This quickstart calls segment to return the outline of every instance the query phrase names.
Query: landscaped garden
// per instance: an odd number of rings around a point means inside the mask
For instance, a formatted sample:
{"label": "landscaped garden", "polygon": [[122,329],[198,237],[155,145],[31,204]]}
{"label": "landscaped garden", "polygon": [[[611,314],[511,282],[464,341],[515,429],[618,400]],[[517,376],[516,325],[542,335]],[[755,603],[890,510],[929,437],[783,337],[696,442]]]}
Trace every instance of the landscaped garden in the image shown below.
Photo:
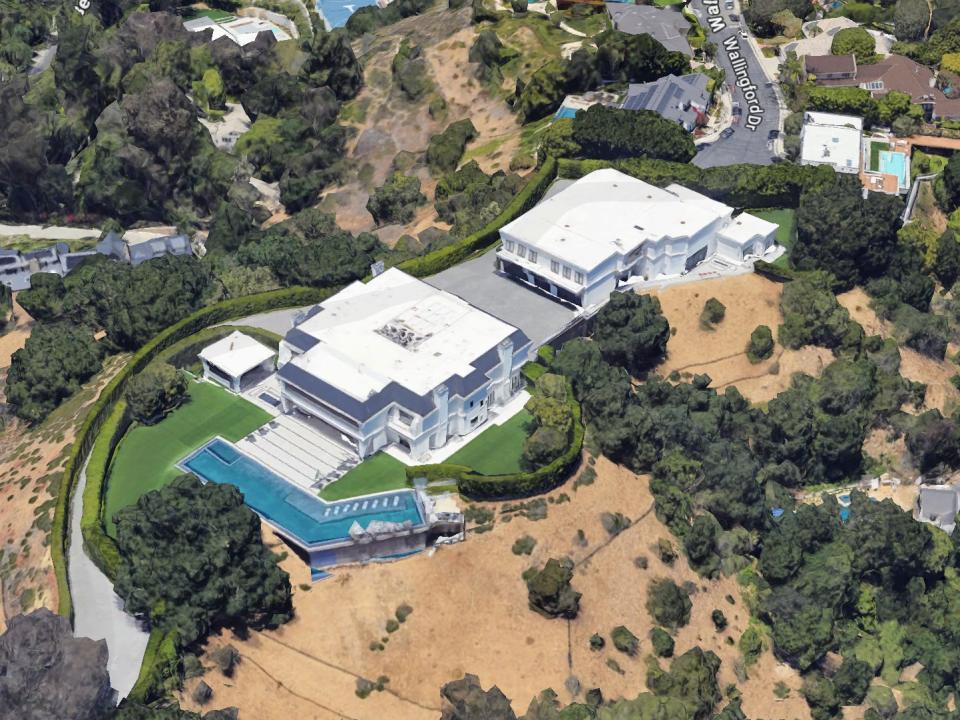
{"label": "landscaped garden", "polygon": [[135,502],[146,492],[160,488],[182,473],[174,466],[190,452],[218,435],[230,441],[237,441],[271,419],[270,414],[249,402],[213,384],[192,382],[189,387],[189,400],[156,425],[133,427],[122,440],[116,451],[110,471],[104,504],[104,516],[108,532],[112,535],[114,531],[113,516],[120,509]]}
{"label": "landscaped garden", "polygon": [[794,244],[796,236],[796,211],[791,208],[770,208],[766,209],[748,210],[748,212],[760,218],[779,225],[775,237],[775,241],[786,249],[786,253],[782,254],[772,265],[779,267],[789,268],[789,253]]}
{"label": "landscaped garden", "polygon": [[484,430],[467,445],[452,455],[445,463],[471,467],[478,473],[485,475],[498,475],[516,473],[523,470],[522,463],[524,445],[533,426],[533,416],[526,410],[522,410],[513,417],[501,425],[493,425]]}
{"label": "landscaped garden", "polygon": [[338,479],[324,488],[320,493],[321,498],[328,501],[334,501],[362,495],[399,489],[407,486],[406,482],[405,465],[385,452],[378,452],[365,460]]}

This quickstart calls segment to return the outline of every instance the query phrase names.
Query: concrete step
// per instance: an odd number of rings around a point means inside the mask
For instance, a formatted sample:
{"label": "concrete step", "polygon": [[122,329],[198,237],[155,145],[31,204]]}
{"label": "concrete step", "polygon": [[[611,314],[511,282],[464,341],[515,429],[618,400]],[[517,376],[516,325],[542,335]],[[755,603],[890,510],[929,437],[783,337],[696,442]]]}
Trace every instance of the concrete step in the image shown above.
{"label": "concrete step", "polygon": [[355,453],[349,448],[343,446],[302,422],[288,415],[277,417],[274,427],[281,427],[306,441],[312,446],[337,459],[338,463],[348,458],[355,457]]}
{"label": "concrete step", "polygon": [[276,446],[263,442],[250,442],[246,437],[237,443],[238,448],[283,477],[305,487],[310,487],[315,481],[317,471],[289,456],[285,457],[279,453]]}
{"label": "concrete step", "polygon": [[334,467],[338,466],[345,458],[329,451],[323,446],[324,438],[310,438],[298,433],[295,429],[285,425],[278,425],[268,431],[267,437],[282,439],[298,450],[299,454],[303,456],[304,461]]}

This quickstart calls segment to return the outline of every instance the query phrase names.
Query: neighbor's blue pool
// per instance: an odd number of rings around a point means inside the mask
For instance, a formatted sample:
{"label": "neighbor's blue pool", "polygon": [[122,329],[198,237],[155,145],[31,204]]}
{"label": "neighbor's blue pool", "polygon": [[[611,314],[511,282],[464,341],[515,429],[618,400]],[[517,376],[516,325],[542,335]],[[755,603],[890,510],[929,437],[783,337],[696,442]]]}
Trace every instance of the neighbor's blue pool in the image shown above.
{"label": "neighbor's blue pool", "polygon": [[577,113],[578,109],[565,106],[561,106],[556,112],[554,117],[554,121],[564,119],[573,119]]}
{"label": "neighbor's blue pool", "polygon": [[905,187],[907,183],[907,171],[906,154],[892,151],[880,151],[879,156],[879,169],[881,173],[895,175],[898,179],[898,186]]}
{"label": "neighbor's blue pool", "polygon": [[236,485],[243,495],[246,504],[281,530],[285,530],[308,546],[348,539],[350,527],[356,522],[365,529],[374,520],[402,523],[409,520],[414,527],[424,525],[423,514],[413,490],[401,490],[334,502],[327,502],[296,487],[220,438],[216,438],[193,453],[180,463],[180,467],[193,473],[205,481]]}
{"label": "neighbor's blue pool", "polygon": [[343,27],[349,18],[354,12],[362,7],[377,5],[377,0],[316,0],[315,4],[317,9],[327,21],[332,28]]}

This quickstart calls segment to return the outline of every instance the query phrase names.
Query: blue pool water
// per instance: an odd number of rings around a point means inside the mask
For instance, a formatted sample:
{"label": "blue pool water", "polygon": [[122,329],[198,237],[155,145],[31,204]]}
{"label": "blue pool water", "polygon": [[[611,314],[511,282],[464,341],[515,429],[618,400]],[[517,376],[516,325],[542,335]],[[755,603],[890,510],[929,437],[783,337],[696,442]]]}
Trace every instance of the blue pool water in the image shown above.
{"label": "blue pool water", "polygon": [[577,113],[577,109],[564,106],[561,106],[555,114],[554,120],[567,119],[573,119]]}
{"label": "blue pool water", "polygon": [[902,153],[890,151],[880,151],[879,156],[879,169],[881,173],[895,175],[898,179],[898,183],[900,187],[906,186],[907,175],[906,156]]}
{"label": "blue pool water", "polygon": [[309,546],[349,538],[349,530],[355,521],[365,528],[373,521],[404,522],[409,520],[414,527],[423,525],[423,515],[413,490],[403,490],[333,502],[327,502],[294,486],[258,462],[240,452],[228,442],[217,437],[191,455],[179,464],[205,481],[232,484],[239,488],[247,505],[280,529],[286,531]]}
{"label": "blue pool water", "polygon": [[362,7],[377,5],[376,0],[316,0],[316,7],[329,24],[331,28],[343,27],[346,23],[349,17],[357,10]]}

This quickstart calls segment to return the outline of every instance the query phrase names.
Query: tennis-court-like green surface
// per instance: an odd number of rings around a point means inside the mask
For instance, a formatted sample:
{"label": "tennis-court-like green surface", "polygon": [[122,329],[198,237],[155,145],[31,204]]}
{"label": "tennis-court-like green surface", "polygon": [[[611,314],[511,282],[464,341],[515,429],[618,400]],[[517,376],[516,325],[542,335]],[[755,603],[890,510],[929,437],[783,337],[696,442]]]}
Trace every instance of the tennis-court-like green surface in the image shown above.
{"label": "tennis-court-like green surface", "polygon": [[211,383],[190,383],[189,400],[156,425],[133,427],[122,440],[115,453],[107,484],[104,515],[108,532],[112,535],[115,529],[112,518],[118,510],[137,501],[144,493],[164,486],[182,472],[174,466],[188,454],[216,436],[235,442],[271,419],[271,415],[255,405]]}

